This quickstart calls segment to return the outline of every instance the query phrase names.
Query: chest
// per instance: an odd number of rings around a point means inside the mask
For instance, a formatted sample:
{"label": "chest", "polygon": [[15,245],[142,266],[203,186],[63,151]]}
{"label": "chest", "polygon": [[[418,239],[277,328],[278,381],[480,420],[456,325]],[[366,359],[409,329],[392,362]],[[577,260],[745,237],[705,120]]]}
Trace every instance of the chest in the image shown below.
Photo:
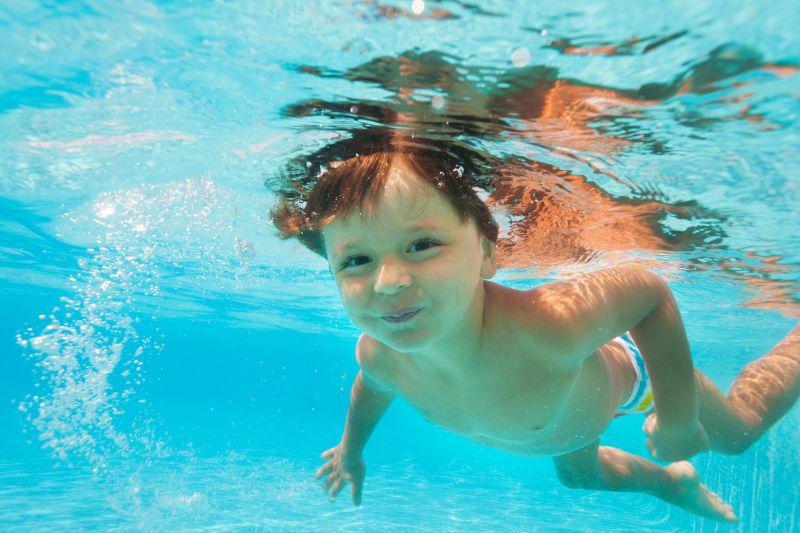
{"label": "chest", "polygon": [[472,438],[514,441],[528,441],[547,427],[563,410],[578,377],[578,372],[556,371],[543,365],[507,353],[502,356],[494,355],[470,367],[450,371],[439,369],[423,368],[410,362],[397,368],[394,381],[397,392],[414,408],[430,421],[444,428]]}

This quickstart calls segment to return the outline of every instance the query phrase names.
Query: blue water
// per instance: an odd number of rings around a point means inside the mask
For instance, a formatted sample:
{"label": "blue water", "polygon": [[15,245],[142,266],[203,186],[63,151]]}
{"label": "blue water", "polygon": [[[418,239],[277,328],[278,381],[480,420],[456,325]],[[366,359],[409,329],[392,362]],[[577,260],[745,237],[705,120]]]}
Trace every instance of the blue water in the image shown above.
{"label": "blue water", "polygon": [[[741,523],[729,526],[697,517],[643,495],[570,490],[559,485],[550,459],[516,456],[480,446],[432,426],[400,401],[393,405],[368,445],[364,505],[354,509],[344,496],[330,505],[313,477],[320,452],[334,445],[340,436],[355,366],[352,349],[358,333],[347,321],[325,262],[296,243],[277,239],[266,215],[280,170],[293,158],[312,151],[360,126],[380,123],[380,115],[349,108],[414,111],[433,124],[464,128],[466,141],[499,157],[520,156],[581,177],[547,186],[555,203],[591,214],[598,190],[610,202],[603,220],[638,209],[632,220],[658,238],[608,241],[628,226],[593,226],[578,236],[568,224],[523,254],[510,251],[496,281],[521,289],[590,269],[619,264],[646,266],[668,279],[681,307],[696,364],[725,389],[743,366],[778,342],[800,315],[799,162],[800,18],[794,2],[746,3],[535,2],[521,7],[512,2],[426,2],[420,16],[413,15],[411,2],[28,2],[9,0],[0,5],[0,305],[0,531],[83,530],[450,531],[797,531],[800,526],[800,410],[796,407],[748,452],[738,457],[703,454],[693,461],[705,483],[733,505]],[[640,418],[627,417],[612,423],[603,441],[646,456]],[[506,233],[526,243],[538,233],[524,234],[511,204],[496,212]],[[527,87],[566,87],[546,94],[555,113],[545,116]]]}

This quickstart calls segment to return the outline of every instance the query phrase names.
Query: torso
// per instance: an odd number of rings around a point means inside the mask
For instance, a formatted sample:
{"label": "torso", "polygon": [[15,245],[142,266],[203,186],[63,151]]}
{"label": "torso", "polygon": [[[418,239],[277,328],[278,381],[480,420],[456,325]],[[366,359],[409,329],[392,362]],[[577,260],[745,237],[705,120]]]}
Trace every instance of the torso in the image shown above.
{"label": "torso", "polygon": [[[551,363],[559,354],[532,353],[530,341],[501,312],[495,312],[491,324],[487,318],[484,347],[469,363],[458,369],[445,369],[422,363],[409,356],[382,346],[377,378],[387,385],[431,422],[483,444],[522,454],[560,455],[582,447],[597,439],[631,391],[635,377],[630,361],[621,346],[614,341],[600,347],[579,365],[568,367]],[[519,291],[492,284],[487,289],[487,304],[496,310],[514,310],[514,302],[503,300],[520,295]]]}

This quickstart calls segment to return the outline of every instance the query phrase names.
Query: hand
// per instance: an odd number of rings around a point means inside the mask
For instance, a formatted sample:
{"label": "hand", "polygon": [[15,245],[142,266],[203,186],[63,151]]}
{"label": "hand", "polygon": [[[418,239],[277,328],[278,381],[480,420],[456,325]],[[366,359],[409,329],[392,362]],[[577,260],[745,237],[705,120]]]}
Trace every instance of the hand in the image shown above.
{"label": "hand", "polygon": [[365,465],[362,456],[350,457],[343,453],[341,443],[335,447],[327,450],[321,454],[321,458],[330,460],[316,471],[316,478],[319,479],[328,474],[323,483],[323,490],[328,493],[329,500],[333,501],[346,483],[350,482],[353,502],[356,506],[360,505],[365,473]]}
{"label": "hand", "polygon": [[687,459],[699,453],[709,449],[708,437],[702,425],[697,421],[693,424],[681,427],[661,426],[658,421],[657,414],[652,412],[647,418],[642,429],[648,438],[646,444],[652,456],[660,461],[671,462]]}

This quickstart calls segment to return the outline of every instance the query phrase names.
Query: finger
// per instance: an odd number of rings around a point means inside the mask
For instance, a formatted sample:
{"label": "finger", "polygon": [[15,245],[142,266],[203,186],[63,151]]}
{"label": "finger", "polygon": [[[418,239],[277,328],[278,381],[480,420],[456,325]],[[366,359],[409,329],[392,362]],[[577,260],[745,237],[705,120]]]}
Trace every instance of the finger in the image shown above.
{"label": "finger", "polygon": [[322,459],[328,459],[332,458],[336,449],[336,447],[327,450],[323,452],[322,453],[320,457]]}
{"label": "finger", "polygon": [[338,477],[336,472],[334,469],[328,476],[324,481],[323,484],[324,490],[328,490],[337,478]]}
{"label": "finger", "polygon": [[343,482],[341,478],[338,478],[334,483],[331,489],[329,498],[332,502],[334,500],[343,487]]}
{"label": "finger", "polygon": [[651,440],[649,438],[646,442],[646,445],[652,457],[658,459],[657,451],[656,450]]}
{"label": "finger", "polygon": [[651,437],[655,429],[656,423],[656,419],[655,415],[650,414],[645,420],[643,427],[643,432],[647,435]]}
{"label": "finger", "polygon": [[333,468],[333,462],[329,462],[324,465],[317,470],[315,474],[316,479],[319,479],[323,477],[327,472]]}
{"label": "finger", "polygon": [[361,503],[362,497],[363,485],[362,481],[357,483],[352,483],[352,496],[354,505],[359,506]]}

